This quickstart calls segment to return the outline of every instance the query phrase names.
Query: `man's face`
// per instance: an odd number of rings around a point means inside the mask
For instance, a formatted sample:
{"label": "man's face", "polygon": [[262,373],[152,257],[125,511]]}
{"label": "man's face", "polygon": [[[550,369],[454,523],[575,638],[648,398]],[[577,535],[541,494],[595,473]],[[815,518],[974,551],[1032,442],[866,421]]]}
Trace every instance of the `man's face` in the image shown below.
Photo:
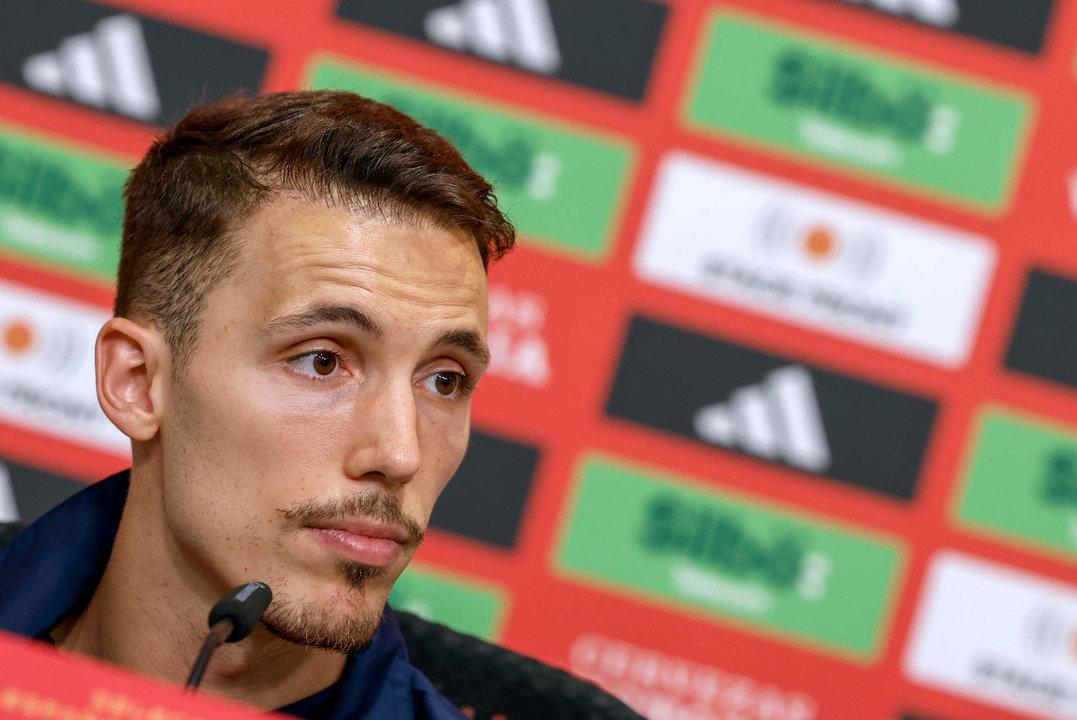
{"label": "man's face", "polygon": [[261,209],[236,233],[242,256],[236,272],[209,294],[196,348],[187,367],[179,368],[162,418],[163,518],[188,582],[209,597],[249,580],[265,581],[274,591],[274,602],[264,620],[271,630],[288,639],[349,652],[369,641],[393,583],[413,555],[438,497],[460,463],[468,442],[470,391],[485,368],[486,276],[474,239],[425,224],[389,220],[335,206],[282,196]]}

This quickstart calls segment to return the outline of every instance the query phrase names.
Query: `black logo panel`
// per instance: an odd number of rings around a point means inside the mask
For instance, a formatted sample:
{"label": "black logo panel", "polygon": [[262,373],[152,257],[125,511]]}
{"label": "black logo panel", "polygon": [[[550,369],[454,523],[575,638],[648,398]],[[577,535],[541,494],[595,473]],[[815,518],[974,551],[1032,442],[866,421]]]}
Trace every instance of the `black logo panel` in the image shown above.
{"label": "black logo panel", "polygon": [[214,100],[244,89],[253,94],[260,88],[268,59],[267,51],[111,7],[75,0],[54,0],[38,3],[0,3],[0,81],[16,85],[141,122],[160,125],[173,123],[192,105]]}
{"label": "black logo panel", "polygon": [[1077,282],[1042,270],[1033,270],[1030,274],[1005,362],[1010,369],[1077,387],[1077,311]]}
{"label": "black logo panel", "polygon": [[1032,54],[1040,52],[1055,0],[838,0],[844,4],[871,9],[941,29],[969,36]]}
{"label": "black logo panel", "polygon": [[432,514],[430,526],[506,548],[515,546],[519,527],[540,454],[537,448],[472,430],[469,447],[463,462],[439,499]]}
{"label": "black logo panel", "polygon": [[826,371],[791,359],[769,355],[659,323],[637,316],[631,325],[607,407],[607,414],[715,446],[906,500],[913,497],[936,410],[935,402]]}
{"label": "black logo panel", "polygon": [[648,0],[505,0],[340,0],[337,13],[343,18],[529,72],[558,79],[635,101],[642,100],[666,17],[666,4]]}
{"label": "black logo panel", "polygon": [[25,466],[0,458],[0,522],[19,521],[22,525],[27,525],[72,495],[86,487],[85,483],[66,477],[60,476],[38,469]]}

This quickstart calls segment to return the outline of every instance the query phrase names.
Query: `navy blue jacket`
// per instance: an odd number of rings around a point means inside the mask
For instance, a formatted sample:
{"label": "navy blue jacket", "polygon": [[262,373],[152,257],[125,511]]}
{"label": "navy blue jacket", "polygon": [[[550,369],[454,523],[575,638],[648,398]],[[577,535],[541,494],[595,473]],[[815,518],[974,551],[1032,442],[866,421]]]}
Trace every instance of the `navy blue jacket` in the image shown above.
{"label": "navy blue jacket", "polygon": [[[0,629],[32,638],[42,638],[63,619],[85,606],[94,592],[108,560],[127,495],[129,473],[123,472],[90,486],[33,523],[0,552]],[[434,689],[427,678],[409,663],[403,637],[389,607],[372,642],[362,651],[352,655],[334,693],[335,701],[328,715],[329,720],[412,718],[423,720],[459,720],[465,717]]]}

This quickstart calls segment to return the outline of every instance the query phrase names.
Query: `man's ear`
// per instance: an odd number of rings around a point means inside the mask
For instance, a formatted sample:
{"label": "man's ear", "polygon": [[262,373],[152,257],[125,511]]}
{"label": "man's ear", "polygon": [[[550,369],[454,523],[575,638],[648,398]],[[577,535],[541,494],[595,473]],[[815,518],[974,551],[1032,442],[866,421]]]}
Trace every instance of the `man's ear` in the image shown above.
{"label": "man's ear", "polygon": [[151,324],[144,325],[125,318],[114,317],[104,324],[97,337],[95,355],[98,400],[107,417],[126,435],[135,441],[148,441],[157,434],[166,393],[167,380],[171,375],[170,353],[166,342]]}

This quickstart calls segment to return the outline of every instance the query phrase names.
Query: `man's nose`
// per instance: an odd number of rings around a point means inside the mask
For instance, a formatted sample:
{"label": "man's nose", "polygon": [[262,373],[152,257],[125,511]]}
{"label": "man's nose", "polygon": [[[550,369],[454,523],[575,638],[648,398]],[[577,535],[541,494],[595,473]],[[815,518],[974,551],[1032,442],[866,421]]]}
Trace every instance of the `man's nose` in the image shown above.
{"label": "man's nose", "polygon": [[396,483],[407,482],[418,473],[421,462],[418,413],[411,381],[395,380],[373,388],[361,398],[353,412],[352,448],[347,457],[345,471],[348,476],[357,479],[379,476]]}

